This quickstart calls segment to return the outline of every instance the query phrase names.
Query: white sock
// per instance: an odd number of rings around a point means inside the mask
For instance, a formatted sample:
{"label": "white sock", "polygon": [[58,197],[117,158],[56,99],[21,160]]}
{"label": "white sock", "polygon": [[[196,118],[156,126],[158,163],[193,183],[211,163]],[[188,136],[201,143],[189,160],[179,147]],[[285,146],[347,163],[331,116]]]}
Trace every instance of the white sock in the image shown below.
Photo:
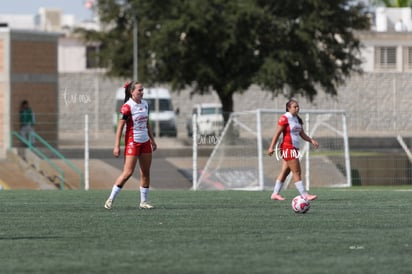
{"label": "white sock", "polygon": [[140,198],[141,202],[146,202],[148,197],[149,192],[149,188],[140,187]]}
{"label": "white sock", "polygon": [[277,179],[275,184],[273,193],[278,194],[279,194],[282,189],[283,185],[283,182],[282,182],[278,180]]}
{"label": "white sock", "polygon": [[301,195],[305,195],[306,193],[306,191],[302,181],[299,181],[295,183],[295,185],[297,189]]}
{"label": "white sock", "polygon": [[116,186],[118,185],[114,185],[113,187],[110,195],[109,198],[110,199],[114,200],[118,194],[121,190],[123,188]]}

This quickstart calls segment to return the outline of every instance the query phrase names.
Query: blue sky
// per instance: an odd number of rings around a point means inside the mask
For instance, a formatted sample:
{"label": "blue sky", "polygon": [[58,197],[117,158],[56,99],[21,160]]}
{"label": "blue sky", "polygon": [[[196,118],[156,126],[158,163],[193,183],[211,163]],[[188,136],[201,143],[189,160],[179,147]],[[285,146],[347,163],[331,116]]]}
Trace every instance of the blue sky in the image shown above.
{"label": "blue sky", "polygon": [[0,14],[17,14],[21,15],[26,14],[36,14],[40,7],[51,8],[60,8],[64,14],[71,14],[75,15],[77,20],[90,19],[92,15],[91,11],[85,8],[84,4],[86,0],[10,0],[8,1],[3,1],[0,7]]}

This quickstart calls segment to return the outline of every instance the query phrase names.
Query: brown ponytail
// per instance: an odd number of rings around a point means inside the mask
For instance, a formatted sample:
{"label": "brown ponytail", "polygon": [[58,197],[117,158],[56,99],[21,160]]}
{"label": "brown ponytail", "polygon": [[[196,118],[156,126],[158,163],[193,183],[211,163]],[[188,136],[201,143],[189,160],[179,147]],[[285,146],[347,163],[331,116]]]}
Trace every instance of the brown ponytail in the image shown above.
{"label": "brown ponytail", "polygon": [[124,84],[125,92],[124,103],[126,103],[129,99],[131,96],[131,91],[133,90],[134,86],[137,83],[133,81],[129,81],[131,82],[127,82]]}
{"label": "brown ponytail", "polygon": [[299,115],[297,115],[297,118],[300,125],[303,125],[303,121]]}

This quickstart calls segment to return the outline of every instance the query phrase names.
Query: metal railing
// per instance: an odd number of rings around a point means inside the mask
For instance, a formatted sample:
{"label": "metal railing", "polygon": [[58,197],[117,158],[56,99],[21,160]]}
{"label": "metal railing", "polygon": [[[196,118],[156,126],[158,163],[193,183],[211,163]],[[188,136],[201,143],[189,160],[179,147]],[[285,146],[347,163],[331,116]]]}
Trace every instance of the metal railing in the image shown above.
{"label": "metal railing", "polygon": [[32,144],[36,141],[38,141],[42,144],[57,157],[60,159],[69,167],[76,173],[78,174],[80,183],[80,189],[84,185],[82,171],[78,168],[70,161],[67,159],[56,149],[35,132],[33,131],[29,133],[29,138],[27,139],[17,132],[12,130],[10,141],[10,148],[14,148],[13,140],[13,136],[14,136],[27,146],[30,150],[43,160],[47,162],[60,176],[60,189],[64,191],[66,177],[63,170],[52,161],[41,151]]}

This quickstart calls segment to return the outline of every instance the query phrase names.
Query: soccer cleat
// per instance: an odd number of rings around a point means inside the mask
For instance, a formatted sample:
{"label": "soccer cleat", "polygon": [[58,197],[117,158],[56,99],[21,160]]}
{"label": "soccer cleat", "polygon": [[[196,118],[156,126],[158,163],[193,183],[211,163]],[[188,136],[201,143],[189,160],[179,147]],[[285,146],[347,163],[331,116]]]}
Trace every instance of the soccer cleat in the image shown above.
{"label": "soccer cleat", "polygon": [[113,200],[111,199],[107,199],[107,200],[104,205],[105,208],[107,209],[111,209],[113,204]]}
{"label": "soccer cleat", "polygon": [[153,207],[152,205],[145,201],[143,202],[141,202],[139,206],[140,209],[152,209]]}
{"label": "soccer cleat", "polygon": [[305,199],[309,201],[312,201],[318,198],[317,197],[316,195],[312,195],[308,193],[305,195]]}
{"label": "soccer cleat", "polygon": [[271,199],[274,200],[278,200],[282,201],[286,199],[285,198],[281,196],[281,195],[277,193],[273,193],[271,196]]}

